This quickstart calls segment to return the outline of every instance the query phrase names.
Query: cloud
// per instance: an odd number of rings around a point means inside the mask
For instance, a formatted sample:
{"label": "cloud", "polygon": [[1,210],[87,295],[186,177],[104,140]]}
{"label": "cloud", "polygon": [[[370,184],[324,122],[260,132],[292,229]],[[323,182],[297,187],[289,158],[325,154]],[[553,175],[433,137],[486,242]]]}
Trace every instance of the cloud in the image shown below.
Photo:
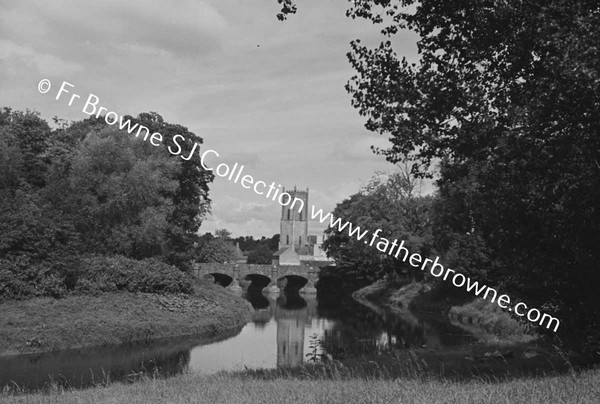
{"label": "cloud", "polygon": [[49,54],[37,52],[34,49],[27,46],[22,46],[8,40],[0,40],[0,60],[2,60],[2,66],[5,73],[12,76],[22,74],[22,67],[30,69],[36,69],[38,73],[44,76],[70,75],[82,70],[82,66],[75,63],[67,62],[56,56]]}
{"label": "cloud", "polygon": [[[54,100],[52,94],[40,95],[36,87],[41,78],[49,78],[56,87],[63,80],[70,81],[79,95],[93,93],[100,97],[102,105],[121,114],[135,115],[145,111],[158,111],[166,121],[183,125],[204,139],[203,147],[217,150],[222,162],[243,164],[254,178],[287,186],[310,187],[311,203],[328,211],[359,188],[375,171],[393,168],[382,157],[373,155],[368,146],[387,141],[364,130],[364,120],[352,106],[343,85],[354,72],[346,59],[350,41],[359,37],[366,44],[380,41],[379,28],[361,20],[351,20],[345,17],[346,2],[305,0],[299,13],[282,24],[275,17],[278,10],[276,1],[198,0],[133,1],[107,0],[96,2],[69,0],[13,2],[0,0],[3,9],[0,15],[0,104],[19,109],[35,108],[48,120],[54,116],[76,120],[85,118],[80,105],[71,107]],[[203,223],[201,232],[225,227],[236,234],[266,236],[279,232],[280,205],[218,177],[210,188],[214,214]],[[399,48],[405,56],[415,46],[412,37],[401,37]]]}
{"label": "cloud", "polygon": [[328,157],[343,161],[372,161],[376,159],[382,159],[382,156],[376,156],[371,149],[371,146],[379,147],[385,149],[390,148],[390,143],[384,136],[374,135],[365,131],[366,133],[361,134],[360,137],[355,137],[351,143],[346,138],[341,138],[337,140],[332,151]]}
{"label": "cloud", "polygon": [[242,236],[251,235],[255,236],[270,235],[279,233],[279,223],[281,206],[268,200],[264,203],[249,202],[246,200],[241,200],[230,196],[226,196],[212,203],[212,213],[202,225],[201,232],[209,231],[214,232],[215,229],[224,228],[228,229],[235,236]]}
{"label": "cloud", "polygon": [[100,63],[113,53],[126,49],[131,52],[139,52],[146,54],[151,50],[167,52],[180,58],[201,56],[220,48],[219,34],[227,28],[227,21],[210,4],[194,0],[170,1],[159,2],[148,0],[129,2],[114,0],[98,2],[87,2],[84,7],[79,0],[59,0],[50,2],[38,0],[10,4],[0,16],[0,34],[18,44],[33,49],[42,54],[47,53],[75,63],[85,61],[93,63]]}

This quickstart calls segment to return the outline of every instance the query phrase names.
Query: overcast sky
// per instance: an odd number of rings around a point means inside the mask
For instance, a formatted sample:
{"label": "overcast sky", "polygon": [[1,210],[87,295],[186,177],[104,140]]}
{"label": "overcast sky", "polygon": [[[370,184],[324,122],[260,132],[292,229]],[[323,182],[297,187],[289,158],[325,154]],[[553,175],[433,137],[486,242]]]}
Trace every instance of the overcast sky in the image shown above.
{"label": "overcast sky", "polygon": [[[393,166],[371,152],[370,145],[386,146],[387,140],[364,129],[364,121],[352,107],[344,86],[353,73],[346,57],[350,41],[358,38],[374,45],[380,39],[377,28],[365,21],[345,18],[346,0],[298,0],[298,13],[284,22],[277,21],[277,0],[251,0],[108,1],[48,0],[18,1],[0,0],[0,106],[37,110],[49,122],[54,115],[72,121],[88,117],[82,111],[37,90],[37,82],[46,77],[57,87],[64,80],[74,84],[77,94],[95,93],[103,106],[122,115],[156,111],[167,121],[185,126],[205,140],[205,147],[218,151],[223,162],[244,164],[256,179],[310,189],[310,203],[327,211],[360,188],[376,170],[393,171]],[[219,177],[211,185],[212,215],[202,224],[201,233],[227,227],[234,235],[270,236],[279,232],[280,205]],[[416,36],[403,32],[397,50],[409,59],[416,60]],[[316,233],[321,226],[311,225],[311,233]]]}

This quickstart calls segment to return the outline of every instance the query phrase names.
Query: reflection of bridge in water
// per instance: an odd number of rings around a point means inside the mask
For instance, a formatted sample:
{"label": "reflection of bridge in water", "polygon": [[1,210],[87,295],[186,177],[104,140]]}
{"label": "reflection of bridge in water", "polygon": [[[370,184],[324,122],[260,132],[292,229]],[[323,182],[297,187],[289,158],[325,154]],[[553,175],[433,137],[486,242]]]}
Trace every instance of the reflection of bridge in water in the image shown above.
{"label": "reflection of bridge in water", "polygon": [[268,323],[271,319],[275,319],[277,326],[277,366],[297,366],[304,362],[305,329],[309,327],[314,317],[318,319],[317,308],[317,301],[315,295],[305,295],[304,298],[297,295],[289,295],[283,294],[278,297],[272,295],[266,294],[262,296],[254,296],[254,304],[268,300],[268,307],[260,308],[256,308],[252,318],[253,323]]}

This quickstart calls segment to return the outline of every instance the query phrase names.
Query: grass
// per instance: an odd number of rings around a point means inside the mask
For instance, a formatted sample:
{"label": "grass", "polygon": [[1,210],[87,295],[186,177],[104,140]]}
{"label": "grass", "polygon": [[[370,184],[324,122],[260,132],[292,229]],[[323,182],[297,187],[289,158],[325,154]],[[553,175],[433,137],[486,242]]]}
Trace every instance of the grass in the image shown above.
{"label": "grass", "polygon": [[600,369],[584,371],[576,375],[563,375],[547,377],[489,381],[473,380],[466,382],[452,382],[445,380],[366,379],[362,378],[301,379],[280,377],[269,379],[260,379],[247,374],[220,374],[209,376],[185,374],[166,379],[146,379],[134,384],[113,384],[106,387],[97,387],[85,390],[56,390],[48,394],[0,395],[0,401],[7,404],[20,403],[108,403],[221,403],[234,404],[253,403],[270,404],[301,403],[305,404],[316,403],[418,403],[461,403],[598,403],[600,399]]}
{"label": "grass", "polygon": [[136,294],[125,292],[108,293],[95,296],[72,296],[60,299],[46,298],[37,298],[21,301],[11,301],[0,304],[0,355],[26,354],[96,346],[103,346],[193,335],[210,337],[229,332],[233,328],[241,328],[250,317],[252,308],[246,301],[215,285],[201,282],[194,284],[194,295],[170,295]]}
{"label": "grass", "polygon": [[496,304],[480,298],[474,300],[461,306],[453,306],[448,313],[452,323],[472,333],[484,342],[499,342],[507,344],[533,341],[540,337],[535,332],[532,324],[527,324],[519,321],[512,317],[509,313],[502,309]]}

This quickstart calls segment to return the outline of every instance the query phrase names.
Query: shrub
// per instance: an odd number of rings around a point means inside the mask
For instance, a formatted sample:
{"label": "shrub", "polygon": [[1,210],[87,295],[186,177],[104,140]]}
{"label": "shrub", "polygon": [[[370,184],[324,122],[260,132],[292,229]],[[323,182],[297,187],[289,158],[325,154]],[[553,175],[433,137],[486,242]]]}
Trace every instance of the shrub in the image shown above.
{"label": "shrub", "polygon": [[80,268],[81,272],[75,286],[76,292],[106,292],[118,290],[125,290],[131,292],[158,293],[191,293],[192,285],[187,275],[179,270],[163,262],[153,259],[146,259],[139,261],[119,256],[110,257],[96,256],[83,259]]}
{"label": "shrub", "polygon": [[219,238],[214,238],[204,245],[198,253],[198,261],[202,263],[221,263],[234,262],[239,258],[235,246],[229,241]]}
{"label": "shrub", "polygon": [[496,304],[480,298],[477,298],[472,301],[461,306],[456,306],[452,307],[449,313],[449,317],[453,320],[465,325],[472,325],[494,336],[502,338],[512,337],[513,338],[520,338],[524,341],[538,337],[532,324],[526,322],[521,319],[514,318],[510,313],[502,309]]}
{"label": "shrub", "polygon": [[132,292],[155,293],[192,293],[192,285],[188,275],[165,263],[154,259],[146,259],[139,261],[119,256],[110,257],[102,256],[92,256],[79,259],[65,259],[61,261],[32,265],[26,260],[16,261],[0,259],[0,300],[8,300],[29,298],[39,296],[47,296],[59,298],[69,294],[94,294],[122,290]]}
{"label": "shrub", "polygon": [[248,256],[247,263],[250,264],[272,264],[272,252],[265,246],[259,246],[256,250],[252,251]]}
{"label": "shrub", "polygon": [[14,262],[8,260],[0,259],[0,299],[17,299],[36,295],[36,290],[32,283],[29,282],[21,266]]}

